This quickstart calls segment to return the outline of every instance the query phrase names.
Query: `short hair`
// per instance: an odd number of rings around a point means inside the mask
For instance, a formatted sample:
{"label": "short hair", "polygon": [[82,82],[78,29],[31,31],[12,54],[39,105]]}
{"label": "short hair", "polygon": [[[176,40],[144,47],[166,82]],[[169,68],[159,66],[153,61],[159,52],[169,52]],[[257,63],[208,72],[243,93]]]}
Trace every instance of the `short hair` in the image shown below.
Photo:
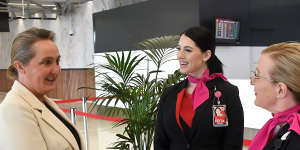
{"label": "short hair", "polygon": [[18,77],[18,73],[17,69],[13,65],[16,60],[20,61],[22,64],[26,65],[35,55],[34,51],[32,49],[32,45],[38,41],[43,40],[49,40],[54,41],[55,33],[51,31],[45,29],[35,28],[36,27],[29,29],[16,35],[15,39],[13,41],[11,48],[11,64],[9,67],[7,71],[7,75],[9,79],[16,80]]}
{"label": "short hair", "polygon": [[197,47],[199,47],[202,52],[206,52],[207,50],[211,50],[211,58],[207,61],[207,65],[210,72],[210,74],[215,73],[223,73],[223,65],[221,61],[219,60],[215,54],[215,50],[216,46],[215,38],[214,34],[205,27],[203,26],[195,26],[197,27],[193,27],[189,28],[182,33],[191,39],[196,43]]}
{"label": "short hair", "polygon": [[270,75],[271,79],[276,82],[281,82],[285,83],[290,91],[292,92],[295,99],[299,104],[300,102],[300,43],[298,42],[281,42],[283,43],[274,44],[268,47],[262,51],[262,54],[268,54],[275,64],[274,69],[273,67],[270,73]]}

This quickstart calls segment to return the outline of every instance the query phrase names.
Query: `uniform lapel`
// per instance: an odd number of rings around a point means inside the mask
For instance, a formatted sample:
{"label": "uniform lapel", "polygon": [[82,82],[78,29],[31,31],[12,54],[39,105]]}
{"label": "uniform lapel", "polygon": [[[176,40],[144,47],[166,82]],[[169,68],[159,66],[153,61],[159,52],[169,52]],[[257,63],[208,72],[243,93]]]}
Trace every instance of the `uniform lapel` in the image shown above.
{"label": "uniform lapel", "polygon": [[[41,119],[48,123],[50,127],[51,126],[54,129],[70,143],[75,150],[79,150],[78,145],[73,135],[67,127],[47,108],[42,110],[42,117]],[[51,105],[50,107],[52,107]],[[59,115],[61,115],[60,113]]]}
{"label": "uniform lapel", "polygon": [[[82,138],[79,131],[77,129],[70,120],[60,108],[51,100],[47,97],[46,96],[46,101],[48,105],[52,108],[61,116],[71,125],[73,126],[73,127],[77,132],[80,138],[81,145],[82,149],[83,150],[84,142],[83,144]],[[64,129],[65,133],[64,135],[66,136],[63,136],[67,139],[68,136],[70,140],[68,140],[76,150],[78,149],[79,150],[79,149],[76,139],[75,140],[74,136],[66,126],[60,121],[58,122],[63,124],[62,125],[67,129]],[[56,117],[52,119],[57,119],[58,121],[58,118]],[[47,108],[48,112],[50,111]],[[51,113],[50,115],[53,113],[49,112]],[[46,116],[45,119],[47,118]],[[67,132],[69,133],[66,133]]]}
{"label": "uniform lapel", "polygon": [[176,109],[176,120],[178,125],[180,126],[181,130],[183,130],[183,128],[180,121],[180,112],[182,104],[182,102],[185,92],[185,88],[177,94]]}
{"label": "uniform lapel", "polygon": [[[12,89],[16,91],[17,91],[18,95],[22,97],[33,109],[38,111],[36,112],[40,112],[40,119],[44,121],[50,126],[54,129],[71,144],[74,150],[79,150],[78,144],[77,144],[76,140],[71,132],[44,104],[26,88],[20,83],[17,81],[15,81],[13,86]],[[68,119],[54,102],[53,102],[46,97],[45,96],[47,105],[48,104],[66,120],[69,121]]]}
{"label": "uniform lapel", "polygon": [[[207,101],[202,104],[202,106],[198,106],[200,107],[196,109],[195,115],[193,119],[192,130],[192,139],[196,139],[195,136],[199,136],[203,131],[200,130],[207,130],[205,129],[201,129],[198,127],[202,125],[199,124],[205,124],[200,118],[200,116],[207,115],[205,116],[211,118],[213,117],[211,111],[212,113],[212,107],[214,98],[213,97],[214,95],[213,90],[216,85],[215,79],[212,80],[207,82],[206,85],[209,91],[209,97]],[[212,123],[211,125],[208,126],[212,126]],[[206,123],[208,123],[207,121]]]}

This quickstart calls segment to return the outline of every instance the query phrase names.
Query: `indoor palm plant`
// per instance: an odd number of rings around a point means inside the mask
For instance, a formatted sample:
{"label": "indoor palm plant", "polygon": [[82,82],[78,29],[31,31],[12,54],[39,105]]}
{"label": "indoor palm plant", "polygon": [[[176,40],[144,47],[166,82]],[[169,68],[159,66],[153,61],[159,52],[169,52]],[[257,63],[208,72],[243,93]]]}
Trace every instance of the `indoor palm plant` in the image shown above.
{"label": "indoor palm plant", "polygon": [[[157,111],[158,102],[162,93],[165,88],[178,81],[182,76],[178,71],[173,74],[168,76],[168,78],[160,78],[159,74],[164,72],[160,69],[164,64],[170,60],[170,58],[176,54],[176,49],[174,49],[178,41],[178,36],[166,36],[145,40],[137,45],[138,49],[142,49],[142,53],[134,56],[131,50],[126,55],[124,51],[111,54],[105,54],[104,58],[109,63],[105,64],[95,65],[96,74],[96,78],[100,79],[98,87],[101,93],[98,97],[104,97],[104,99],[99,101],[100,105],[105,108],[107,115],[123,114],[124,120],[116,124],[117,126],[124,125],[125,129],[123,134],[116,134],[121,139],[113,144],[115,145],[110,149],[128,149],[129,145],[135,150],[149,150],[153,142],[154,133]],[[154,70],[147,69],[146,73],[143,74],[137,71],[137,66],[143,61],[147,60],[148,58],[155,66]],[[124,106],[124,109],[116,107],[117,102],[121,102]],[[108,107],[110,103],[114,103],[114,107]]]}

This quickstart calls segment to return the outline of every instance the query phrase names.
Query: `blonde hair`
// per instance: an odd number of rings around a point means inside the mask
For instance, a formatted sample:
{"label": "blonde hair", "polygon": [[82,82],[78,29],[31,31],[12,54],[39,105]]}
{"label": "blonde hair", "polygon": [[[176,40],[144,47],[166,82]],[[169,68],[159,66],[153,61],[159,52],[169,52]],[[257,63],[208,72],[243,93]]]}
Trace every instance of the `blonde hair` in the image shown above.
{"label": "blonde hair", "polygon": [[7,71],[7,75],[9,79],[16,80],[18,77],[18,73],[17,69],[13,65],[16,60],[20,61],[23,65],[25,65],[33,58],[35,54],[33,50],[32,49],[32,45],[36,42],[40,40],[49,40],[54,41],[54,39],[55,33],[51,31],[43,29],[37,28],[32,28],[28,30],[27,30],[16,35],[16,36],[12,44],[11,51],[11,64],[8,69]]}
{"label": "blonde hair", "polygon": [[262,51],[262,54],[269,54],[270,58],[274,61],[275,65],[270,74],[271,79],[275,81],[276,82],[281,82],[285,83],[290,91],[292,92],[295,99],[299,104],[300,102],[300,43],[298,42],[281,42],[283,43],[274,44],[268,47]]}

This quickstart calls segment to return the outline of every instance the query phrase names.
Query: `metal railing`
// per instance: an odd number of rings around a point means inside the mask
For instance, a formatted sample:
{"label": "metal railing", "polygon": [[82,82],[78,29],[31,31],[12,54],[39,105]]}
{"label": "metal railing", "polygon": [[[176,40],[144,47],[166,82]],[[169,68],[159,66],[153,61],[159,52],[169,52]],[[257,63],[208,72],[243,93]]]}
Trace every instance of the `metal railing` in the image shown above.
{"label": "metal railing", "polygon": [[[83,122],[84,138],[84,144],[85,150],[88,150],[88,138],[87,125],[88,127],[87,121],[87,117],[85,116],[83,116]],[[75,126],[76,124],[76,115],[75,113],[76,109],[75,107],[71,107],[70,110],[70,115],[71,121]],[[86,97],[82,97],[82,111],[83,113],[87,113],[87,107],[86,105],[87,99]]]}

